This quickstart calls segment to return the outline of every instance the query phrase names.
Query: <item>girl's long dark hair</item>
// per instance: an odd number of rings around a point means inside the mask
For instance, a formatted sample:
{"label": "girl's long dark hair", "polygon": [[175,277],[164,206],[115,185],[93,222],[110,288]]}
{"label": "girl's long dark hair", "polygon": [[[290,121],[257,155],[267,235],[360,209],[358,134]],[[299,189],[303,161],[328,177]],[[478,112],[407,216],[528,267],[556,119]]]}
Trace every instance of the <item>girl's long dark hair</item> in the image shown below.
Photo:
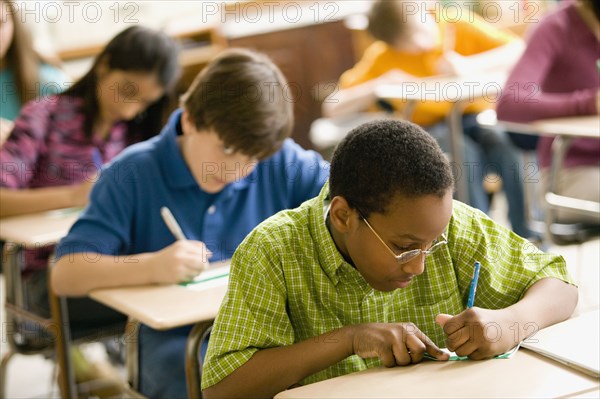
{"label": "girl's long dark hair", "polygon": [[128,142],[132,143],[146,139],[158,133],[161,128],[174,96],[173,92],[180,73],[177,44],[165,34],[142,26],[134,26],[126,29],[113,38],[96,58],[90,70],[62,94],[83,99],[85,121],[84,128],[86,136],[91,138],[93,134],[94,119],[99,113],[99,107],[96,93],[97,89],[98,70],[100,63],[105,63],[109,70],[118,70],[131,72],[156,74],[158,80],[165,90],[165,94],[134,119],[128,122]]}

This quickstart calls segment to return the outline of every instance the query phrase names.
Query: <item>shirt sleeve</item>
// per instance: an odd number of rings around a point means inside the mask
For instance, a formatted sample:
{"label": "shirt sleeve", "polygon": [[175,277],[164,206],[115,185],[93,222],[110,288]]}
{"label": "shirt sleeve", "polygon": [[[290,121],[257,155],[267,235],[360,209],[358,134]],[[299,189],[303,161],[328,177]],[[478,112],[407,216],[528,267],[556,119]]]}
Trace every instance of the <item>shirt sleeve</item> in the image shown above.
{"label": "shirt sleeve", "polygon": [[132,191],[135,184],[122,184],[128,179],[135,179],[133,168],[124,168],[123,163],[115,163],[102,170],[101,176],[95,184],[90,195],[90,202],[78,220],[72,227],[67,236],[62,239],[56,249],[56,258],[75,253],[89,253],[93,260],[93,254],[118,255],[128,254],[131,242],[132,216],[134,212],[133,202],[134,195]]}
{"label": "shirt sleeve", "polygon": [[465,56],[473,55],[487,51],[507,44],[519,38],[510,31],[500,29],[491,24],[486,22],[483,18],[473,13],[467,13],[456,23],[451,23],[447,25],[455,30],[455,40],[456,52]]}
{"label": "shirt sleeve", "polygon": [[380,76],[397,66],[390,55],[388,46],[383,41],[377,41],[370,45],[365,51],[359,62],[352,68],[343,73],[339,81],[340,88],[344,89],[364,83]]}
{"label": "shirt sleeve", "polygon": [[565,260],[559,255],[541,252],[535,245],[494,222],[481,212],[455,201],[455,210],[448,234],[448,243],[450,247],[459,285],[459,289],[466,302],[475,261],[481,262],[481,270],[475,306],[491,309],[501,309],[518,302],[532,285],[544,278],[555,278],[573,285],[573,281],[569,275]]}
{"label": "shirt sleeve", "polygon": [[497,104],[497,115],[500,120],[525,123],[540,119],[566,116],[589,115],[597,113],[596,102],[597,88],[584,89],[565,93],[549,93],[541,90],[542,85],[557,57],[562,57],[560,37],[568,34],[559,24],[543,21],[531,36],[524,53],[510,74]]}
{"label": "shirt sleeve", "polygon": [[286,292],[283,274],[277,254],[273,249],[279,245],[270,238],[275,234],[267,235],[255,229],[238,248],[232,259],[228,290],[212,329],[208,350],[203,368],[202,387],[204,389],[217,383],[244,364],[260,349],[294,344],[294,331],[286,310]]}
{"label": "shirt sleeve", "polygon": [[0,186],[13,189],[27,188],[34,175],[39,157],[47,151],[45,140],[49,129],[51,114],[50,105],[57,100],[53,97],[45,100],[34,100],[24,105],[14,124],[13,130],[0,151],[1,176]]}

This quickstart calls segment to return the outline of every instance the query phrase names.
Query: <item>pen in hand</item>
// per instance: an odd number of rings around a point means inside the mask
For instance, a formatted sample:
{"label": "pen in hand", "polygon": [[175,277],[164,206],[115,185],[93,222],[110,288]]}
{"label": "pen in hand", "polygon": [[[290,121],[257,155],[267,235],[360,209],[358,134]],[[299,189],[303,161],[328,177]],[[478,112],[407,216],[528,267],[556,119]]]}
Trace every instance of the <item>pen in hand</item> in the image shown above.
{"label": "pen in hand", "polygon": [[162,218],[169,229],[173,235],[177,240],[187,240],[181,228],[174,217],[171,211],[167,207],[163,206],[160,210]]}
{"label": "pen in hand", "polygon": [[[165,223],[173,235],[178,241],[187,239],[184,234],[180,226],[177,222],[175,218],[169,208],[163,206],[160,210],[161,215]],[[208,257],[212,256],[211,252],[206,249]],[[205,264],[203,270],[206,270],[208,268],[208,264]]]}
{"label": "pen in hand", "polygon": [[480,266],[480,262],[476,261],[474,265],[474,267],[473,276],[471,281],[469,295],[467,303],[467,308],[472,308],[474,305],[475,298],[477,287],[480,269],[481,265]]}

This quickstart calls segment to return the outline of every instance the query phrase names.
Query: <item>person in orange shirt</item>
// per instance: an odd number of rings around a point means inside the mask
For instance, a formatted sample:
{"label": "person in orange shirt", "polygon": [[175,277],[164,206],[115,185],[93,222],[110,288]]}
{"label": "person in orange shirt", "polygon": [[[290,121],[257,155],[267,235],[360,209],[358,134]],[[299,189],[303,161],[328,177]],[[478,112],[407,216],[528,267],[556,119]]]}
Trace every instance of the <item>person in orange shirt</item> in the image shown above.
{"label": "person in orange shirt", "polygon": [[[514,34],[497,29],[469,10],[463,9],[455,13],[434,7],[429,3],[404,0],[379,0],[374,2],[369,15],[369,31],[376,40],[365,52],[362,58],[354,67],[343,74],[339,82],[340,90],[328,97],[323,104],[323,115],[331,117],[367,110],[374,110],[378,104],[394,111],[401,111],[406,104],[400,101],[383,102],[375,96],[375,88],[382,84],[404,84],[435,75],[468,75],[496,70],[507,70],[517,61],[524,48],[523,42]],[[512,144],[505,132],[480,128],[476,123],[476,114],[493,106],[488,99],[470,102],[463,117],[463,125],[465,136],[465,163],[462,175],[469,180],[469,203],[485,212],[489,211],[489,199],[483,185],[485,175],[491,173],[501,176],[509,207],[509,218],[513,231],[527,239],[533,235],[526,224],[523,186],[518,151]],[[444,151],[449,149],[449,129],[444,120],[453,106],[440,95],[439,101],[419,101],[411,115],[411,120],[422,126],[437,139]]]}

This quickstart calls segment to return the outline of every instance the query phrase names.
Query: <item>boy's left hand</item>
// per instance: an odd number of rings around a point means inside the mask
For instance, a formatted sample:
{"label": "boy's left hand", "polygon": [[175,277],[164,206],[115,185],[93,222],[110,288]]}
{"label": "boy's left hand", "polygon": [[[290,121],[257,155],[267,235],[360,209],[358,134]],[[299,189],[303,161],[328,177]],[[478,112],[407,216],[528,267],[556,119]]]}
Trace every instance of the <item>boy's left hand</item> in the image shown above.
{"label": "boy's left hand", "polygon": [[446,343],[448,349],[460,356],[467,356],[474,360],[486,359],[506,352],[518,345],[518,333],[514,327],[515,323],[506,310],[492,310],[473,307],[462,312],[455,316],[444,314],[437,315],[435,320],[443,329],[447,336]]}

